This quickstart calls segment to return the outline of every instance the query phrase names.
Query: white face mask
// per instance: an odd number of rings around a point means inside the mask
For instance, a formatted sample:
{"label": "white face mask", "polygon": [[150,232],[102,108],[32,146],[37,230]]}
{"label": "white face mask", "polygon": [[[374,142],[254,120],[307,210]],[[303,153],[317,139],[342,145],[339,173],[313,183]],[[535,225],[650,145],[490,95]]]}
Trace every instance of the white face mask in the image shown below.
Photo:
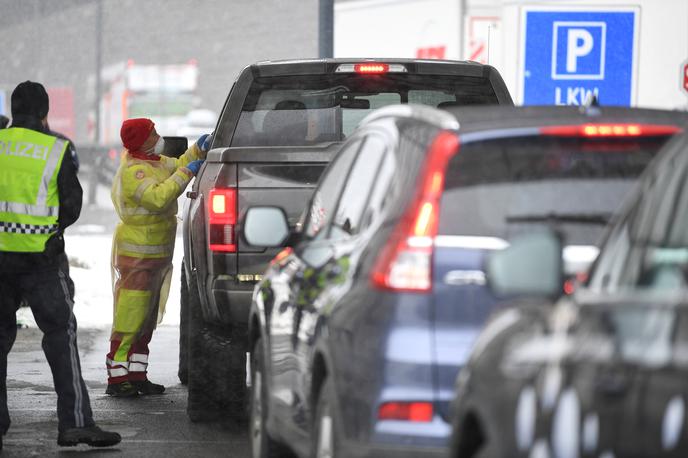
{"label": "white face mask", "polygon": [[154,155],[159,156],[163,153],[164,149],[164,141],[163,137],[159,137],[159,138],[154,146],[154,147],[150,154]]}

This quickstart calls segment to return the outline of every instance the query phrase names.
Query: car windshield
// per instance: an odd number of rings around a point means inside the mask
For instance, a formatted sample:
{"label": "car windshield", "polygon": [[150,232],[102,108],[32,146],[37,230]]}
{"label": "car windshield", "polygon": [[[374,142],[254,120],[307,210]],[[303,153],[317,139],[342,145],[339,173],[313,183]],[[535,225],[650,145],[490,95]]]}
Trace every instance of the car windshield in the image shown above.
{"label": "car windshield", "polygon": [[341,141],[351,134],[360,121],[374,109],[393,104],[418,104],[440,107],[479,104],[498,104],[498,99],[488,78],[444,75],[420,75],[400,73],[382,75],[339,74],[271,77],[257,78],[252,84],[244,103],[231,146],[299,146]]}
{"label": "car windshield", "polygon": [[439,233],[443,235],[463,235],[496,237],[507,240],[542,226],[554,227],[564,233],[567,243],[571,245],[596,245],[609,218],[617,210],[632,184],[664,143],[668,137],[606,138],[540,136],[518,137],[465,143],[449,163],[441,206]]}

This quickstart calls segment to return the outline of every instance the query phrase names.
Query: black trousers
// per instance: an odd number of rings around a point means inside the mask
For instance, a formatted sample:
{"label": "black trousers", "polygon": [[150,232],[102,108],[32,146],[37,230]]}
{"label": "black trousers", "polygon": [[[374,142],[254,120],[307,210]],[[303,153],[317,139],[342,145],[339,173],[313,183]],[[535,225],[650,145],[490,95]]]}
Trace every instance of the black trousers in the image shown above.
{"label": "black trousers", "polygon": [[42,346],[52,372],[55,390],[58,396],[57,408],[60,431],[75,427],[85,427],[94,425],[87,389],[82,378],[77,344],[76,319],[72,312],[74,291],[74,285],[69,275],[67,259],[63,253],[63,259],[56,268],[40,272],[16,273],[0,272],[0,434],[5,434],[10,425],[10,421],[7,403],[7,356],[12,347],[16,337],[16,312],[23,298],[31,308],[38,326],[43,333]]}

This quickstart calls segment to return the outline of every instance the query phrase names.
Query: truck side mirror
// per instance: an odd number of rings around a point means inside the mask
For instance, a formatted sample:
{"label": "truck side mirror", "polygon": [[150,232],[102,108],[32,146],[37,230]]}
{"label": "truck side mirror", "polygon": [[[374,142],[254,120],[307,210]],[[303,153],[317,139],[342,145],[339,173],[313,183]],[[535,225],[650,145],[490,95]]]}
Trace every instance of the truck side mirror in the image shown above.
{"label": "truck side mirror", "polygon": [[188,140],[186,137],[172,136],[164,136],[164,149],[162,155],[175,158],[179,158],[188,148]]}
{"label": "truck side mirror", "polygon": [[551,231],[543,231],[518,238],[507,248],[501,251],[495,252],[488,258],[486,271],[489,288],[498,296],[529,296],[544,297],[555,300],[562,294],[564,274],[562,256],[562,241],[559,235]]}
{"label": "truck side mirror", "polygon": [[269,206],[257,206],[249,208],[245,216],[243,233],[246,240],[250,245],[260,247],[277,247],[282,246],[289,236],[289,228],[286,214],[282,208]]}

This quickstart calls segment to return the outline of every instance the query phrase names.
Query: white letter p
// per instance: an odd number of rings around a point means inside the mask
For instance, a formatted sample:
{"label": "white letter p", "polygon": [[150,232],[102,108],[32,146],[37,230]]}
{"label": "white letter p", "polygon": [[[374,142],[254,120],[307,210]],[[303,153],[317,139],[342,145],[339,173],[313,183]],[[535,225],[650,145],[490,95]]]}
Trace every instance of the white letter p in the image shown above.
{"label": "white letter p", "polygon": [[586,29],[576,29],[572,28],[568,30],[568,44],[566,69],[568,73],[575,73],[577,69],[577,62],[578,58],[589,54],[593,47],[593,36]]}

